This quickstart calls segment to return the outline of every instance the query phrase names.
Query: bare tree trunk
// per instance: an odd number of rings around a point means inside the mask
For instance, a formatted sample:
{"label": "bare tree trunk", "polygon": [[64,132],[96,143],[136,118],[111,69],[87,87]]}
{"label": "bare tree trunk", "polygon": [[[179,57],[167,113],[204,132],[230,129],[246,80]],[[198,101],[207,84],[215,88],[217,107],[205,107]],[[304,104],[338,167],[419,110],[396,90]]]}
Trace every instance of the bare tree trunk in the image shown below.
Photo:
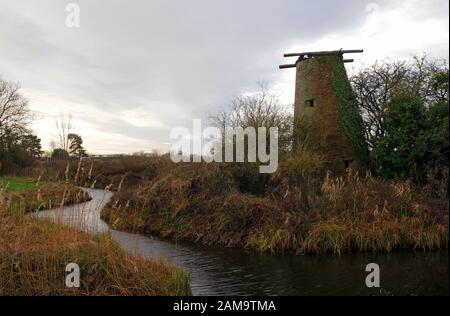
{"label": "bare tree trunk", "polygon": [[62,114],[60,116],[56,118],[55,123],[57,130],[57,140],[59,148],[64,150],[68,152],[69,148],[69,138],[68,136],[71,132],[73,128],[72,123],[72,118],[71,114],[68,115]]}

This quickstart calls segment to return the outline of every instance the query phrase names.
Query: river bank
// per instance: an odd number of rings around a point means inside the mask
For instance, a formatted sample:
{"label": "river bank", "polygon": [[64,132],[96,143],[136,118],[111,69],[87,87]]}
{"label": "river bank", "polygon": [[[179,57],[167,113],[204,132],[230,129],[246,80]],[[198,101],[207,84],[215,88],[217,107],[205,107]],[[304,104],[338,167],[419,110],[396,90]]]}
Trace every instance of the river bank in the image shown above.
{"label": "river bank", "polygon": [[41,182],[33,179],[10,177],[0,177],[0,205],[7,214],[18,216],[32,212],[85,202],[91,199],[88,193],[69,182]]}
{"label": "river bank", "polygon": [[[251,164],[173,163],[168,156],[128,157],[55,163],[52,168],[45,170],[45,177],[52,178],[65,173],[66,179],[76,179],[75,183],[81,186],[111,189],[116,192],[112,200],[102,212],[102,216],[114,229],[180,241],[194,242],[199,244],[242,248],[275,254],[330,254],[341,255],[347,253],[386,253],[402,250],[416,251],[443,250],[448,249],[448,204],[447,177],[420,186],[409,180],[387,180],[350,171],[341,175],[333,175],[320,168],[320,161],[314,157],[284,158],[277,172],[272,175],[259,174],[257,166]],[[42,169],[37,169],[34,173],[42,173]]]}
{"label": "river bank", "polygon": [[[93,233],[109,235],[127,253],[136,254],[149,259],[162,258],[166,261],[188,272],[191,278],[190,284],[193,295],[367,295],[448,295],[448,251],[421,252],[401,251],[389,254],[359,254],[335,256],[331,255],[309,255],[305,256],[264,254],[240,249],[211,246],[204,246],[187,242],[176,243],[149,236],[138,235],[116,230],[110,230],[105,222],[100,219],[100,210],[114,194],[108,191],[87,189],[94,200],[77,206],[70,206],[58,211],[46,211],[38,213],[40,217],[57,219],[74,224],[73,218],[77,218],[78,227]],[[381,288],[367,288],[364,281],[366,276],[365,267],[370,262],[379,263],[381,270]]]}
{"label": "river bank", "polygon": [[387,253],[400,250],[423,251],[448,249],[448,204],[444,193],[440,196],[434,195],[408,181],[390,181],[349,172],[343,176],[321,175],[291,175],[285,168],[269,178],[243,166],[222,166],[210,164],[189,165],[173,166],[172,170],[160,171],[156,177],[138,186],[123,185],[102,213],[102,217],[115,229],[172,239],[176,241],[188,241],[202,244],[244,248],[276,254],[330,254],[341,255],[347,253]]}
{"label": "river bank", "polygon": [[[93,205],[102,206],[101,201],[93,200],[86,191],[65,183],[41,186],[30,186],[31,190],[11,192],[3,190],[0,195],[0,295],[163,295],[187,295],[191,293],[188,273],[158,257],[148,258],[122,250],[109,234],[93,235],[79,229],[79,224],[93,221],[94,219],[78,222],[84,215],[93,216],[91,212],[82,210],[83,205]],[[69,262],[79,264],[81,273],[80,288],[67,288],[65,284],[66,266]],[[62,221],[61,213],[65,208],[77,209],[79,213],[73,212]],[[55,214],[54,220],[36,217],[47,212]],[[30,213],[52,205],[59,206],[56,209]],[[99,209],[95,215],[99,223]]]}

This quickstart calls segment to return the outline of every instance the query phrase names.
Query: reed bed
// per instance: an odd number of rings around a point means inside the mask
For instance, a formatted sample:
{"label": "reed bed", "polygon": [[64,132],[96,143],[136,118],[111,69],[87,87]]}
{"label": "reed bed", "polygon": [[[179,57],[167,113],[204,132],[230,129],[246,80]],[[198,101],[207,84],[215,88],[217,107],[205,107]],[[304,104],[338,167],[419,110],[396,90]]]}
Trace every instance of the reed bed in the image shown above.
{"label": "reed bed", "polygon": [[[76,189],[73,185],[61,183],[25,192],[14,192],[0,191],[0,295],[136,295],[140,296],[157,295],[190,295],[190,278],[188,273],[166,262],[162,258],[150,259],[122,251],[109,234],[95,236],[48,220],[25,216],[28,212],[80,202],[87,199],[82,190]],[[68,263],[78,263],[81,274],[79,288],[67,288],[65,280],[68,273],[65,269]]]}
{"label": "reed bed", "polygon": [[[86,183],[100,188],[107,183],[116,193],[110,204],[102,212],[102,217],[117,229],[181,240],[234,247],[241,247],[274,253],[315,254],[329,253],[338,254],[357,252],[389,252],[401,249],[424,251],[448,248],[448,170],[443,170],[441,178],[424,185],[415,184],[409,180],[386,180],[369,175],[361,175],[350,170],[345,174],[333,175],[320,168],[320,160],[310,156],[300,161],[287,159],[274,175],[259,175],[257,167],[246,164],[215,164],[197,163],[173,164],[167,156],[157,157],[135,157],[84,161],[85,177],[78,177],[78,184]],[[61,166],[60,170],[69,170],[74,176],[79,168],[74,161],[70,167]]]}
{"label": "reed bed", "polygon": [[[94,237],[74,229],[65,227],[48,221],[27,219],[23,220],[18,220],[11,217],[0,216],[0,295],[140,295],[190,295],[189,276],[185,272],[167,263],[161,259],[151,260],[135,255],[131,255],[122,251],[108,235]],[[80,266],[81,275],[80,279],[81,283],[79,288],[67,288],[65,282],[66,275],[65,266],[70,263],[76,263]]]}

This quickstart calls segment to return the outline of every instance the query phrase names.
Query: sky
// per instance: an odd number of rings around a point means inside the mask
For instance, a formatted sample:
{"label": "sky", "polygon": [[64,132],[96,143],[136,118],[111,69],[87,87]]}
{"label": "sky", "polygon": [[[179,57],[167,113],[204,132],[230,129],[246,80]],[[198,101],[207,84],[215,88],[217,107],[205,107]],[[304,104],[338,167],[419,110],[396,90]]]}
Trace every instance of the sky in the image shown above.
{"label": "sky", "polygon": [[[41,139],[44,149],[48,149],[56,136],[55,118],[62,113],[72,116],[74,131],[82,136],[88,152],[98,154],[168,151],[173,140],[169,138],[170,130],[175,127],[192,128],[192,119],[202,119],[205,126],[209,125],[208,117],[227,107],[234,96],[255,91],[258,81],[267,82],[273,92],[279,95],[283,103],[288,105],[294,103],[295,69],[279,70],[278,65],[296,61],[283,58],[283,53],[307,51],[363,48],[365,53],[352,56],[356,63],[347,66],[349,72],[382,59],[407,59],[416,54],[425,54],[449,60],[449,0],[416,1],[384,0],[375,2],[359,0],[330,1],[276,0],[154,0],[150,1],[90,0],[69,1],[53,0],[0,0],[0,77],[4,80],[20,83],[35,117],[32,128]],[[79,5],[79,28],[66,23],[75,11],[65,11],[70,3]]]}

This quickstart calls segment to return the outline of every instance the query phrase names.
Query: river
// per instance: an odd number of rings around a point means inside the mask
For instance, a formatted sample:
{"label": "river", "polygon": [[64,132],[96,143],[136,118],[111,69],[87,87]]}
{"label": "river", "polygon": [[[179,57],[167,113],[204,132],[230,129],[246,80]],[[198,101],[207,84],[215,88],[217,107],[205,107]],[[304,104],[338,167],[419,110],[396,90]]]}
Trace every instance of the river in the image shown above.
{"label": "river", "polygon": [[[398,252],[380,255],[362,254],[338,256],[287,256],[263,254],[244,250],[219,247],[209,247],[186,243],[178,243],[109,229],[108,225],[100,218],[100,211],[112,198],[113,193],[104,190],[86,189],[92,197],[91,201],[72,206],[35,213],[37,217],[52,218],[68,225],[73,225],[87,232],[98,234],[111,232],[113,239],[129,252],[141,254],[148,257],[161,257],[189,271],[191,275],[191,287],[194,295],[449,295],[449,272],[448,251],[422,252]],[[366,275],[365,268],[368,263],[377,263],[380,267],[381,288],[367,288],[365,284]]]}

